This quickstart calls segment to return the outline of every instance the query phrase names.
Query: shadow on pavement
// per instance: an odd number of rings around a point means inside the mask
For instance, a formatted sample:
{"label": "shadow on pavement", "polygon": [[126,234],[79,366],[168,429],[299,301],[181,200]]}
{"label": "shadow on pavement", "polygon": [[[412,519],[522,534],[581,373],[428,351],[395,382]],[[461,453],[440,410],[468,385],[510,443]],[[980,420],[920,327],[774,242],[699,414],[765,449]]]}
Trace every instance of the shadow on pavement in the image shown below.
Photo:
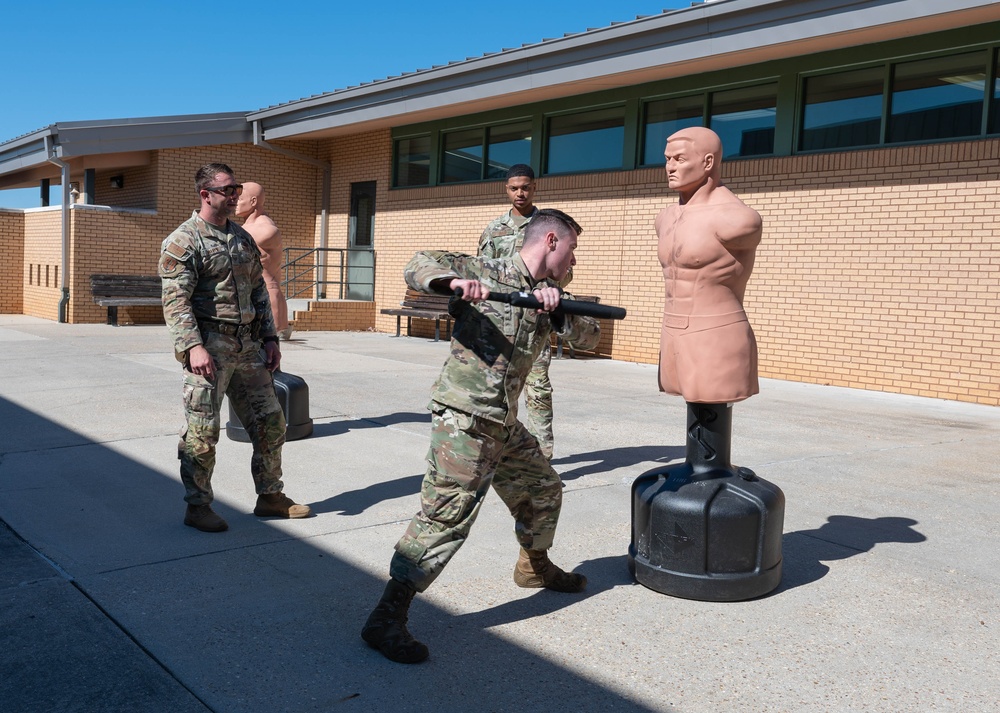
{"label": "shadow on pavement", "polygon": [[[232,530],[219,535],[206,535],[180,525],[180,484],[123,451],[148,447],[140,438],[104,445],[6,400],[0,398],[0,421],[11,426],[0,448],[0,518],[66,575],[25,550],[19,540],[2,548],[19,551],[5,559],[0,585],[0,695],[5,710],[196,711],[328,711],[341,703],[353,710],[467,711],[474,693],[478,711],[553,710],[652,711],[486,629],[500,623],[540,616],[581,600],[546,592],[459,618],[421,598],[417,612],[433,656],[423,665],[411,667],[390,663],[360,642],[359,629],[385,584],[355,565],[272,524],[218,503]],[[607,578],[613,562],[597,560],[583,564],[600,581],[624,584],[626,575]],[[323,511],[353,512],[365,502],[361,495],[338,502],[336,496]],[[391,492],[415,493],[418,475],[388,483]],[[516,685],[518,672],[530,672],[530,687]]]}
{"label": "shadow on pavement", "polygon": [[782,581],[774,594],[812,583],[826,575],[831,570],[824,562],[844,559],[868,552],[881,543],[920,543],[926,541],[926,537],[912,527],[919,523],[911,518],[897,517],[866,518],[833,514],[820,528],[783,534],[783,562]]}

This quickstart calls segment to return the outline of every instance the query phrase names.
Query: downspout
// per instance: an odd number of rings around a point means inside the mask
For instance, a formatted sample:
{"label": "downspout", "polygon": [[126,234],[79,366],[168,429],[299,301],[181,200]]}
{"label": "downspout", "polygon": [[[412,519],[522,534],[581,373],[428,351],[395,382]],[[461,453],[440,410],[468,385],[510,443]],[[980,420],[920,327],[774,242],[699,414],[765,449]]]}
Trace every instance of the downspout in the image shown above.
{"label": "downspout", "polygon": [[328,217],[330,205],[330,193],[332,181],[332,164],[287,149],[270,144],[263,139],[263,133],[260,120],[252,122],[253,132],[253,142],[255,146],[259,146],[277,153],[318,167],[323,170],[323,181],[321,211],[320,242],[321,257],[317,271],[317,281],[315,293],[315,299],[325,298],[326,272],[326,250],[328,242]]}
{"label": "downspout", "polygon": [[58,323],[67,323],[68,304],[70,297],[67,278],[69,259],[70,216],[69,209],[70,185],[70,166],[56,157],[51,135],[45,135],[44,139],[47,161],[61,168],[62,195],[61,204],[61,257],[60,278],[61,296],[58,306]]}

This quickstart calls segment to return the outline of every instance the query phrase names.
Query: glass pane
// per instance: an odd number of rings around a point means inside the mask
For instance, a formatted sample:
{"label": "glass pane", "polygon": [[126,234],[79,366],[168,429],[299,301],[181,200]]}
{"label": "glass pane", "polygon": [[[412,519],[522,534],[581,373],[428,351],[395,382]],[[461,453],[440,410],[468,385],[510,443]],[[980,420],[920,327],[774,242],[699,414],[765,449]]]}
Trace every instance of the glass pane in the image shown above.
{"label": "glass pane", "polygon": [[880,131],[883,99],[884,67],[866,69],[808,78],[804,85],[804,107],[802,133],[800,139],[800,150],[815,150],[876,145],[880,143]]}
{"label": "glass pane", "polygon": [[712,112],[709,126],[722,138],[724,158],[773,154],[776,107],[777,83],[712,93]]}
{"label": "glass pane", "polygon": [[474,181],[482,179],[483,152],[483,129],[473,129],[442,134],[443,149],[440,182]]}
{"label": "glass pane", "polygon": [[519,123],[492,127],[488,131],[487,179],[505,178],[507,170],[515,164],[530,164],[531,152],[531,122],[523,122]]}
{"label": "glass pane", "polygon": [[372,244],[375,212],[375,198],[376,182],[371,182],[351,183],[351,203],[349,229],[350,247],[370,248]]}
{"label": "glass pane", "polygon": [[1000,133],[1000,52],[997,52],[994,62],[993,74],[995,79],[992,94],[992,105],[990,111],[990,122],[988,132],[992,134]]}
{"label": "glass pane", "polygon": [[399,139],[396,144],[394,174],[396,187],[429,185],[430,151],[431,140],[429,135],[415,138]]}
{"label": "glass pane", "polygon": [[905,63],[895,66],[892,87],[888,142],[916,141],[980,135],[982,127],[982,113],[985,90],[986,70],[986,52],[977,52]]}
{"label": "glass pane", "polygon": [[664,164],[664,152],[667,138],[676,131],[693,126],[703,126],[704,95],[698,95],[652,102],[646,104],[643,128],[643,146],[642,165]]}
{"label": "glass pane", "polygon": [[576,172],[605,169],[621,169],[623,160],[624,132],[624,106],[550,118],[549,123],[547,173],[557,173]]}

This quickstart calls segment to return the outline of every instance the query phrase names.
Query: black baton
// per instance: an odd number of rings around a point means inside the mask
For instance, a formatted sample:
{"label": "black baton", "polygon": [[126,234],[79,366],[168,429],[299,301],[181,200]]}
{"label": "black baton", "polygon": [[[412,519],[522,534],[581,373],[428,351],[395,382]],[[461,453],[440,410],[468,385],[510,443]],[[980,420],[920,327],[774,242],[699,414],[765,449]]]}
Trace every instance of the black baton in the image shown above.
{"label": "black baton", "polygon": [[[568,314],[586,316],[604,319],[620,320],[625,318],[627,313],[625,308],[592,302],[564,299],[560,299],[559,309]],[[533,309],[542,309],[544,305],[531,294],[524,292],[501,293],[491,292],[487,300],[508,303],[518,307]],[[463,295],[460,287],[453,292],[458,296]]]}

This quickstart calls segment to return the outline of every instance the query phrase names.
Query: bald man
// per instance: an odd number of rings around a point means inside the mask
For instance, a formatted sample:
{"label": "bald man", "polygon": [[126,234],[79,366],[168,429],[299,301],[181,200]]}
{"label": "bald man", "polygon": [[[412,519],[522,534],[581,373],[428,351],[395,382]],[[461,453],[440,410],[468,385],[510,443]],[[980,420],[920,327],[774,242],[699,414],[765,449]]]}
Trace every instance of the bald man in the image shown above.
{"label": "bald man", "polygon": [[681,396],[689,403],[733,403],[758,393],[757,348],[755,338],[743,307],[744,292],[754,264],[755,252],[763,234],[760,215],[745,204],[721,183],[722,142],[716,133],[704,127],[691,127],[669,136],[664,153],[669,187],[679,193],[679,202],[662,210],[655,220],[659,257],[666,285],[659,371],[660,391]]}
{"label": "bald man", "polygon": [[265,282],[277,331],[282,339],[289,340],[292,330],[288,322],[287,303],[281,289],[281,279],[280,270],[283,258],[283,249],[280,231],[275,223],[264,210],[265,192],[263,186],[254,182],[245,182],[234,214],[243,220],[243,227],[252,237],[260,250]]}

